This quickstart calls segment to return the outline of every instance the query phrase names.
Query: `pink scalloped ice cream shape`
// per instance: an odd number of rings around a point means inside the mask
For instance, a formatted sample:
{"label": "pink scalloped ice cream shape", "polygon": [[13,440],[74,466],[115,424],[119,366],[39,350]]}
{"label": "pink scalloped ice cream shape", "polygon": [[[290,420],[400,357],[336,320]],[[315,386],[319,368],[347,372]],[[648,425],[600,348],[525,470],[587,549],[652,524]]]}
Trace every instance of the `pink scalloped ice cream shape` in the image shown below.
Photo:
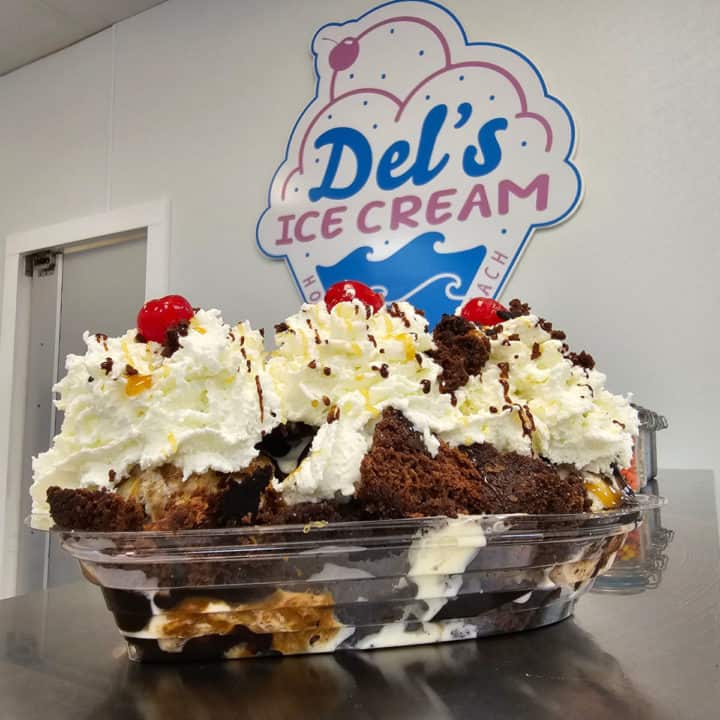
{"label": "pink scalloped ice cream shape", "polygon": [[[474,60],[453,62],[450,44],[437,26],[424,18],[403,15],[382,20],[354,36],[344,36],[339,41],[323,35],[315,45],[316,51],[323,41],[328,45],[326,64],[330,71],[328,99],[310,119],[302,136],[297,155],[297,163],[286,177],[281,190],[281,200],[286,201],[288,188],[293,177],[305,172],[304,159],[308,137],[317,135],[315,126],[324,119],[333,120],[332,110],[338,103],[354,96],[381,96],[396,105],[394,122],[400,122],[409,104],[435,81],[449,73],[455,73],[464,78],[468,70],[481,69],[494,73],[507,82],[516,95],[518,110],[513,114],[516,120],[526,119],[539,123],[545,135],[544,149],[548,154],[553,148],[553,132],[551,124],[543,114],[529,111],[526,94],[519,80],[507,69],[495,63]],[[388,35],[402,39],[412,47],[418,47],[415,55],[405,58],[392,54],[392,44],[388,44]],[[409,41],[406,35],[415,35]]]}

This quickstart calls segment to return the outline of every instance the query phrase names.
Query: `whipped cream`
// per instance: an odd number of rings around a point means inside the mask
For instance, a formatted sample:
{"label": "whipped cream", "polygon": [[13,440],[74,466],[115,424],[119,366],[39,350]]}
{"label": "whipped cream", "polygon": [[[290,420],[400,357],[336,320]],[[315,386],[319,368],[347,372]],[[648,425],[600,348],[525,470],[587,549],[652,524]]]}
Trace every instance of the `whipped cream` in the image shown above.
{"label": "whipped cream", "polygon": [[611,474],[613,465],[629,466],[632,454],[632,437],[638,430],[637,414],[625,397],[610,393],[605,387],[605,376],[596,370],[575,365],[565,354],[562,340],[555,337],[536,315],[525,315],[502,323],[502,329],[492,341],[490,357],[480,376],[474,376],[456,392],[461,419],[450,431],[442,431],[440,436],[452,446],[488,442],[500,450],[529,454],[534,453],[557,464],[568,463],[581,470]]}
{"label": "whipped cream", "polygon": [[65,413],[62,429],[50,449],[33,460],[34,483],[31,489],[34,512],[47,512],[46,493],[49,486],[111,488],[136,468],[141,470],[171,462],[182,469],[185,477],[211,469],[221,472],[235,472],[247,466],[257,454],[254,445],[280,421],[278,396],[265,368],[265,354],[262,335],[244,322],[232,327],[224,323],[218,310],[199,310],[191,320],[186,336],[179,337],[180,347],[169,357],[163,357],[163,346],[154,342],[137,342],[134,328],[119,338],[84,333],[87,352],[83,356],[69,355],[66,361],[67,374],[53,389],[59,396],[55,405]]}
{"label": "whipped cream", "polygon": [[452,430],[456,423],[458,414],[448,395],[440,393],[437,380],[442,368],[424,353],[435,347],[424,317],[408,303],[395,303],[373,314],[358,300],[338,303],[329,312],[324,303],[303,305],[300,311],[276,327],[277,346],[266,366],[281,399],[281,413],[288,421],[300,421],[320,427],[307,457],[295,472],[276,486],[287,502],[314,501],[353,494],[355,484],[360,477],[360,462],[370,446],[375,425],[385,407],[393,407],[402,411],[422,435],[430,452],[435,454],[440,445],[435,433]]}

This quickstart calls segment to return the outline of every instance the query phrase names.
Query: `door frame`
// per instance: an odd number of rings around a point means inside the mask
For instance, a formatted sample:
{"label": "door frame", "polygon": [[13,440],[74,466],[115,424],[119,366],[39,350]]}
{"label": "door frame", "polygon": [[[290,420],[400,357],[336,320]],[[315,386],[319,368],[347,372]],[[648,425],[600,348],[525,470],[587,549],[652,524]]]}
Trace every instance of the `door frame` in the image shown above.
{"label": "door frame", "polygon": [[132,206],[6,235],[4,277],[0,331],[0,598],[13,596],[16,590],[19,552],[18,541],[22,528],[19,516],[23,435],[29,350],[31,278],[25,275],[25,256],[39,251],[72,246],[95,238],[147,227],[145,289],[145,299],[164,295],[168,293],[171,219],[170,200],[166,199]]}

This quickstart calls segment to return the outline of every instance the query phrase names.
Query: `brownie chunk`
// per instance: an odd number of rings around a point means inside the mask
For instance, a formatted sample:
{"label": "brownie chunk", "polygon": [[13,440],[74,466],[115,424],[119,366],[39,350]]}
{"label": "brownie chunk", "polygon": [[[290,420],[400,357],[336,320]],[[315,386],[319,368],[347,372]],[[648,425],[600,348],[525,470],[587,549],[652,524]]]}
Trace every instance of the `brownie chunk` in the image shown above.
{"label": "brownie chunk", "polygon": [[575,471],[562,471],[540,459],[513,453],[501,453],[491,446],[486,444],[454,449],[442,442],[435,458],[427,451],[420,435],[400,412],[388,408],[376,427],[371,448],[361,463],[361,479],[357,488],[357,497],[365,512],[372,517],[389,518],[488,513],[566,513],[581,512],[586,507],[583,478]]}
{"label": "brownie chunk", "polygon": [[443,368],[440,378],[440,392],[451,393],[467,383],[470,376],[479,374],[490,356],[490,340],[473,323],[459,316],[444,315],[433,331],[433,340],[438,348],[427,353]]}
{"label": "brownie chunk", "polygon": [[295,524],[303,524],[320,521],[329,522],[337,522],[373,519],[364,512],[355,499],[348,502],[333,500],[326,500],[318,502],[305,502],[292,505],[287,505],[281,495],[270,486],[264,491],[256,523],[266,525]]}
{"label": "brownie chunk", "polygon": [[381,420],[376,427],[371,448],[361,463],[361,478],[356,493],[359,501],[371,515],[381,518],[394,518],[444,515],[453,517],[463,513],[490,512],[486,489],[482,485],[479,473],[466,455],[442,443],[436,456],[432,457],[425,447],[422,437],[398,410],[386,409]]}
{"label": "brownie chunk", "polygon": [[497,493],[498,509],[491,512],[510,513],[520,512],[537,514],[546,513],[568,513],[583,512],[586,507],[586,496],[583,478],[575,468],[558,468],[541,459],[512,452],[502,453],[489,444],[475,444],[468,447],[459,448],[472,462],[482,476],[482,480]]}
{"label": "brownie chunk", "polygon": [[145,517],[142,506],[133,499],[126,499],[105,490],[75,489],[67,489],[55,486],[48,488],[47,495],[51,516],[59,528],[92,531],[136,531],[142,529]]}

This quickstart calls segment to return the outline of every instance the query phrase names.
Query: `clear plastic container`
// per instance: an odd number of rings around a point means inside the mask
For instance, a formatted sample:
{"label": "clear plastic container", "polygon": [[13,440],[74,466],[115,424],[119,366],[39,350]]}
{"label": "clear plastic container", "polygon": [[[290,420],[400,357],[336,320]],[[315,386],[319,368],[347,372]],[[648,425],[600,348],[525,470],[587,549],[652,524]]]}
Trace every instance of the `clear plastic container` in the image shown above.
{"label": "clear plastic container", "polygon": [[609,568],[629,532],[638,527],[644,513],[662,505],[662,498],[639,496],[619,510],[567,515],[494,515],[325,524],[172,532],[101,533],[57,530],[64,548],[79,560],[85,577],[100,587],[126,641],[132,661],[205,660],[378,648],[458,640],[541,627],[567,618],[598,575]]}

